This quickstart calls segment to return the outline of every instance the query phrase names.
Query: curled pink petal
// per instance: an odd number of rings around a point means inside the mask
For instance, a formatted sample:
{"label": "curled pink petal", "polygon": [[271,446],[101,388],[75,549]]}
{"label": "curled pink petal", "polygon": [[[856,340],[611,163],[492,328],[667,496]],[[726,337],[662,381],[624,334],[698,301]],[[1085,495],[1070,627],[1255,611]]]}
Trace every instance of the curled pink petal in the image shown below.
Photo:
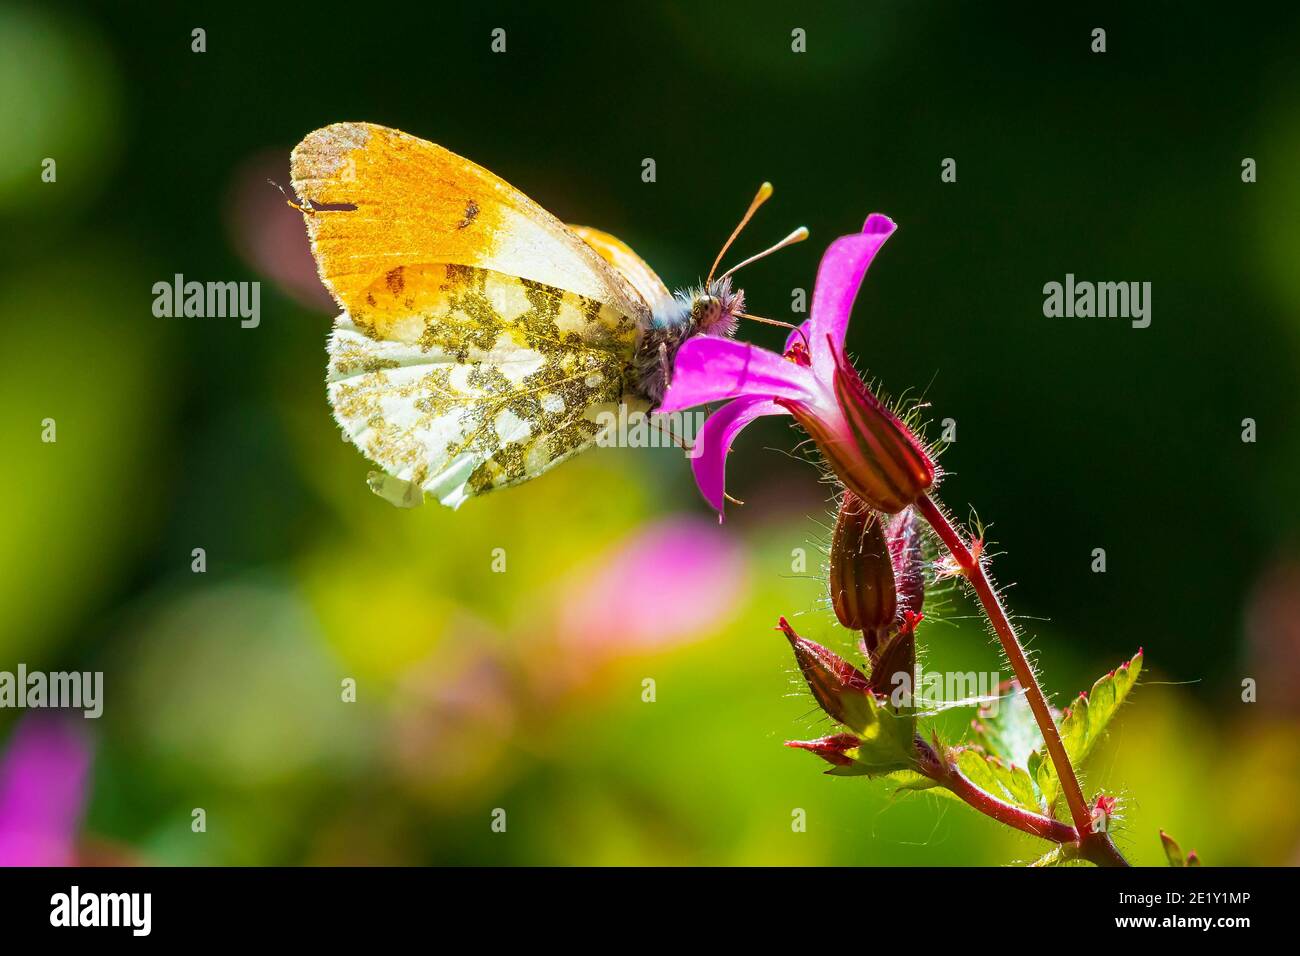
{"label": "curled pink petal", "polygon": [[729,449],[736,435],[746,426],[757,418],[767,415],[789,414],[787,410],[769,399],[755,396],[748,396],[736,399],[716,411],[707,419],[697,438],[696,453],[692,461],[693,470],[699,488],[708,503],[722,516],[725,502],[725,465]]}
{"label": "curled pink petal", "polygon": [[827,340],[828,335],[837,348],[842,347],[854,301],[866,271],[876,254],[897,227],[889,217],[879,214],[868,216],[861,233],[838,238],[828,248],[821,261],[817,276],[808,331],[812,341],[813,367],[826,367],[831,360]]}
{"label": "curled pink petal", "polygon": [[894,514],[913,502],[934,480],[934,467],[916,439],[866,388],[843,354],[848,321],[860,284],[877,251],[897,227],[889,217],[874,213],[867,219],[861,232],[836,239],[822,256],[809,319],[791,333],[781,354],[715,336],[695,336],[682,345],[675,356],[673,379],[658,409],[666,414],[709,402],[733,401],[709,419],[701,433],[693,466],[702,495],[721,514],[723,510],[726,454],[735,435],[757,416],[788,411],[814,440],[840,479],[874,508]]}
{"label": "curled pink petal", "polygon": [[675,357],[672,381],[657,411],[666,414],[709,402],[726,401],[745,394],[806,400],[817,386],[808,369],[795,364],[772,352],[730,339],[701,335],[690,339],[680,347]]}

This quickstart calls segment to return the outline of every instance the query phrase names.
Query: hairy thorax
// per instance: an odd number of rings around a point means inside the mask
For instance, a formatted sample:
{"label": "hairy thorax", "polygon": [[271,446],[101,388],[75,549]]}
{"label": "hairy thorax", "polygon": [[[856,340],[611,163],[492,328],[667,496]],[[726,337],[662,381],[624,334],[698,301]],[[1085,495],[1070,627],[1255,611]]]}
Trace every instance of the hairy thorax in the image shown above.
{"label": "hairy thorax", "polygon": [[649,402],[652,409],[659,405],[671,381],[673,363],[678,349],[691,337],[702,334],[729,337],[735,332],[738,314],[744,310],[744,290],[732,289],[730,277],[723,277],[707,285],[677,292],[669,303],[655,313],[651,322],[641,335],[632,362],[629,379],[629,392]]}

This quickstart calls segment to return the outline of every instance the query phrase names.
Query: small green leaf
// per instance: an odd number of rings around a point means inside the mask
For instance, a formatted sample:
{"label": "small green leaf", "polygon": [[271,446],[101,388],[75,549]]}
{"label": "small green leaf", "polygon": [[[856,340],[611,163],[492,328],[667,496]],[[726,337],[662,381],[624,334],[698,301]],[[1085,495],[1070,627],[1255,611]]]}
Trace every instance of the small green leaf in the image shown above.
{"label": "small green leaf", "polygon": [[982,790],[1004,801],[1034,813],[1042,813],[1044,809],[1034,783],[1025,769],[1004,763],[997,757],[984,754],[974,749],[963,749],[957,756],[957,767],[964,776]]}
{"label": "small green leaf", "polygon": [[1027,767],[1030,755],[1043,746],[1043,740],[1023,688],[1013,681],[1009,693],[998,700],[996,706],[981,708],[974,724],[974,742],[980,745],[986,753],[1018,767]]}
{"label": "small green leaf", "polygon": [[851,764],[833,767],[826,773],[841,776],[876,776],[913,768],[915,764],[914,749],[915,717],[908,713],[896,713],[872,694],[853,695],[852,727],[861,744],[856,748],[845,751],[845,755],[853,760]]}
{"label": "small green leaf", "polygon": [[887,775],[890,780],[898,784],[894,792],[896,794],[907,792],[933,791],[934,795],[951,797],[958,799],[955,795],[932,779],[913,770],[900,770]]}
{"label": "small green leaf", "polygon": [[[1087,757],[1104,732],[1107,725],[1136,682],[1142,666],[1143,654],[1140,650],[1132,659],[1096,682],[1088,693],[1077,698],[1058,723],[1061,737],[1071,763],[1078,767]],[[1060,793],[1060,787],[1054,766],[1044,745],[1028,759],[1029,771],[1039,788],[1047,808],[1053,807]]]}

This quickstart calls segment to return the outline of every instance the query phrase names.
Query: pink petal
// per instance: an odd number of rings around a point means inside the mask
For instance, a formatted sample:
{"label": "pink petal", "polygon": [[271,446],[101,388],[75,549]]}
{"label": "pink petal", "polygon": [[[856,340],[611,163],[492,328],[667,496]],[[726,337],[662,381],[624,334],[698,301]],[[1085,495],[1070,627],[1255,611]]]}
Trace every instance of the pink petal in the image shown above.
{"label": "pink petal", "polygon": [[837,348],[842,348],[852,307],[865,273],[877,252],[897,227],[892,220],[880,213],[868,217],[861,233],[838,238],[828,248],[821,261],[815,287],[809,328],[814,368],[831,368],[832,359],[827,340],[828,335]]}
{"label": "pink petal", "polygon": [[665,414],[705,403],[728,400],[747,395],[801,399],[809,397],[817,386],[808,369],[797,365],[772,352],[748,344],[714,336],[701,335],[690,339],[680,347],[676,355],[671,383],[657,411]]}
{"label": "pink petal", "polygon": [[726,458],[733,440],[742,429],[757,418],[768,415],[789,414],[786,409],[767,398],[755,396],[747,396],[735,400],[717,410],[707,419],[698,436],[692,466],[699,489],[710,505],[722,516],[725,500],[725,470]]}

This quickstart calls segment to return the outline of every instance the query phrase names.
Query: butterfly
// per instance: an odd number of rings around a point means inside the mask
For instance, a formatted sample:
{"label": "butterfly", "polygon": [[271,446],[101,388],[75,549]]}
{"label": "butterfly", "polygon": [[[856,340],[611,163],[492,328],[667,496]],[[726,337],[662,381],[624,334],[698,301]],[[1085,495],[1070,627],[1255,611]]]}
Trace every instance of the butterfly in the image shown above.
{"label": "butterfly", "polygon": [[368,477],[371,489],[398,506],[416,506],[428,495],[455,509],[469,498],[529,480],[598,442],[605,414],[621,406],[651,412],[665,394],[676,349],[694,334],[730,335],[744,313],[744,293],[730,281],[735,270],[808,235],[805,228],[715,278],[721,257],[772,190],[765,182],[701,286],[672,294],[655,272],[626,244],[598,228],[566,225],[499,177],[438,145],[396,130],[368,123],[337,123],[311,132],[291,152],[291,177],[321,279],[341,308],[328,343],[327,391],[335,418],[350,440],[381,469]]}

